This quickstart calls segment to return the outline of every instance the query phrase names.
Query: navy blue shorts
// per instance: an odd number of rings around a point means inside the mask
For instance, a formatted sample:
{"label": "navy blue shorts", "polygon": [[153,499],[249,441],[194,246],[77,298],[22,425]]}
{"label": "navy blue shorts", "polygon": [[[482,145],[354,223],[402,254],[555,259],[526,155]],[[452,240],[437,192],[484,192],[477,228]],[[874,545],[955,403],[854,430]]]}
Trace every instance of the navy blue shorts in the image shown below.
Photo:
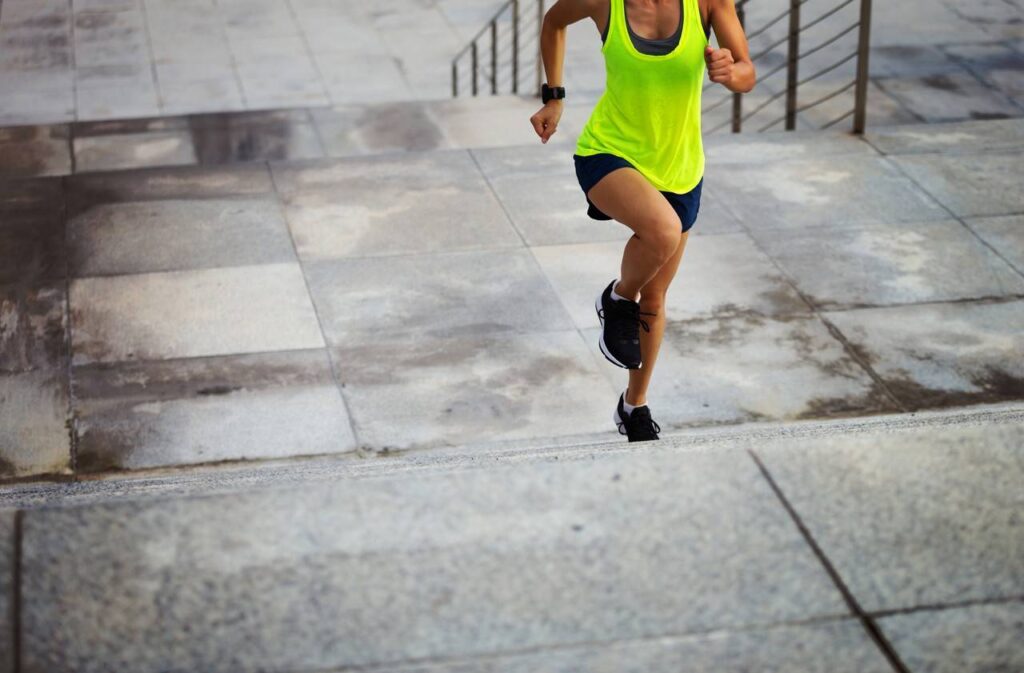
{"label": "navy blue shorts", "polygon": [[[608,173],[621,167],[636,167],[628,161],[616,155],[608,153],[599,153],[594,155],[584,156],[573,154],[577,179],[586,196],[592,186]],[[694,225],[699,210],[703,180],[703,176],[692,190],[682,194],[660,190],[678,214],[682,223],[682,231],[686,232]],[[598,209],[587,196],[588,209],[587,213],[592,219],[607,220],[613,219]]]}

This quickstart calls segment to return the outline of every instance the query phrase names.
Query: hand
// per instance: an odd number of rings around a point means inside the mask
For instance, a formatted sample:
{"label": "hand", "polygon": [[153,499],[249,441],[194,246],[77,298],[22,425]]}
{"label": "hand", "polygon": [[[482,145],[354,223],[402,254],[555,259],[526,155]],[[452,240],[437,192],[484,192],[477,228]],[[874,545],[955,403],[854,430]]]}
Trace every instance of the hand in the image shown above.
{"label": "hand", "polygon": [[555,132],[562,113],[562,99],[552,99],[546,104],[536,113],[530,117],[530,121],[533,126],[536,133],[540,136],[542,143],[546,143],[553,133]]}
{"label": "hand", "polygon": [[704,54],[710,80],[724,85],[731,82],[733,73],[734,60],[730,50],[726,48],[713,49],[711,45],[707,45]]}

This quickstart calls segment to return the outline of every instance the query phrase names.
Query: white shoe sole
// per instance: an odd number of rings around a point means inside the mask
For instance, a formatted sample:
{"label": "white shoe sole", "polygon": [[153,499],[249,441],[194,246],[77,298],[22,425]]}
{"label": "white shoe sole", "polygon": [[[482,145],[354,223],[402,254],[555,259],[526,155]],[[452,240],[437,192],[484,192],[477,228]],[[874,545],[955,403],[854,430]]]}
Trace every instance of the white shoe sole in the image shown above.
{"label": "white shoe sole", "polygon": [[611,362],[617,366],[628,369],[629,367],[610,354],[608,349],[604,340],[604,333],[603,328],[605,319],[601,317],[602,302],[603,290],[597,297],[595,304],[595,308],[602,328],[602,331],[599,337],[599,347],[603,355]]}

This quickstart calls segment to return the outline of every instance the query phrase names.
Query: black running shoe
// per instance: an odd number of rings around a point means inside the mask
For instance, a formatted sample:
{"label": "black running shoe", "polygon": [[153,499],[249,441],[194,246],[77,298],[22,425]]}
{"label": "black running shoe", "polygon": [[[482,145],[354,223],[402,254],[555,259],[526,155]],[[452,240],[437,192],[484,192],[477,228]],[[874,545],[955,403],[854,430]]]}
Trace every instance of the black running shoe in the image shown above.
{"label": "black running shoe", "polygon": [[599,339],[599,348],[608,360],[617,366],[629,369],[636,369],[642,366],[639,333],[640,327],[649,332],[649,325],[638,316],[657,314],[641,312],[638,302],[626,299],[616,300],[611,297],[611,291],[617,279],[613,279],[596,299],[595,307],[603,329]]}
{"label": "black running shoe", "polygon": [[627,413],[624,408],[624,393],[621,393],[614,416],[620,434],[625,434],[630,442],[656,440],[660,439],[658,434],[662,429],[651,417],[650,411],[647,405],[635,406],[632,412]]}

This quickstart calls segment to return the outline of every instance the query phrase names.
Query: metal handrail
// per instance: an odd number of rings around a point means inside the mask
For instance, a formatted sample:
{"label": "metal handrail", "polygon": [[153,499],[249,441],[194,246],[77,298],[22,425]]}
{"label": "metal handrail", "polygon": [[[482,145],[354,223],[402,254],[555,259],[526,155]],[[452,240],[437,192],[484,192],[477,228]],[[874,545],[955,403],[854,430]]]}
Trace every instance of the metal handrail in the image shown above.
{"label": "metal handrail", "polygon": [[[730,93],[702,108],[702,114],[711,111],[732,100],[731,118],[705,132],[712,133],[730,123],[733,132],[740,132],[745,122],[781,97],[785,96],[785,114],[758,129],[762,131],[784,120],[787,131],[795,128],[797,114],[855,87],[853,109],[819,127],[826,128],[853,114],[853,133],[862,133],[865,128],[871,0],[860,0],[859,19],[809,49],[800,49],[800,35],[855,1],[842,0],[811,20],[802,23],[800,10],[809,0],[790,0],[787,9],[746,34],[748,40],[760,35],[788,17],[786,35],[761,48],[750,58],[756,62],[785,44],[786,56],[782,63],[759,75],[758,82],[786,70],[786,86],[744,114],[742,93]],[[534,29],[525,34],[521,27],[522,5],[529,5],[532,0],[506,0],[490,19],[454,57],[451,62],[452,97],[459,96],[460,64],[468,57],[470,66],[469,93],[475,96],[485,90],[495,95],[509,82],[510,93],[519,93],[521,69],[520,55],[527,46],[535,58],[535,95],[539,96],[543,72],[541,38],[546,0],[537,0]],[[812,102],[799,105],[796,97],[801,86],[849,61],[856,57],[856,76],[852,82]],[[856,51],[812,74],[799,78],[800,61],[836,42],[854,30],[858,30]],[[752,0],[737,0],[735,4],[740,23],[746,28],[746,6]],[[500,44],[504,32],[512,42],[510,47]],[[511,67],[511,77],[506,81],[499,73]],[[701,91],[710,90],[715,85],[709,81]],[[499,26],[510,26],[508,30],[499,30]]]}

